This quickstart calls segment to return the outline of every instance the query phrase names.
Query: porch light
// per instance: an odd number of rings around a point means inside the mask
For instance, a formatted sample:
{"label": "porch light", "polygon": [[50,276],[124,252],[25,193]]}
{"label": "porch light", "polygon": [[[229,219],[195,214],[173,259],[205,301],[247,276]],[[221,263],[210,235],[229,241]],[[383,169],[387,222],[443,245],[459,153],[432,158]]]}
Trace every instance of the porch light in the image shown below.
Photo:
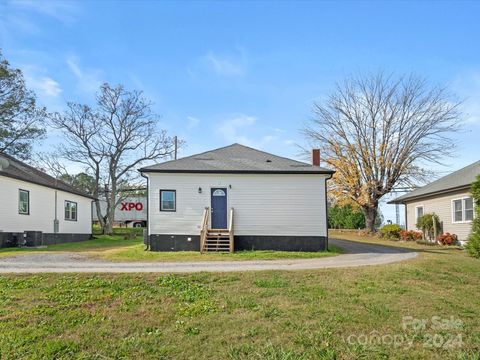
{"label": "porch light", "polygon": [[202,189],[200,186],[198,189],[198,193],[201,194],[202,193]]}

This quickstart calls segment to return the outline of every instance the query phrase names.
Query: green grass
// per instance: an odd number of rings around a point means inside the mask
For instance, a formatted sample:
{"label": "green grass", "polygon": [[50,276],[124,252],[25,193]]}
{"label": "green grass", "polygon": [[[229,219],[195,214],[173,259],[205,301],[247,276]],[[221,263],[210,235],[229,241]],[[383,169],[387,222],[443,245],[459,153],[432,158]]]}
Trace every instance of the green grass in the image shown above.
{"label": "green grass", "polygon": [[294,259],[301,259],[327,257],[337,255],[342,252],[341,248],[331,245],[328,252],[304,252],[282,251],[239,251],[232,253],[207,253],[201,254],[198,252],[189,251],[175,252],[162,252],[144,251],[144,244],[137,244],[131,246],[113,249],[99,253],[98,256],[106,260],[119,261],[145,261],[149,262],[162,261],[228,261],[263,260]]}
{"label": "green grass", "polygon": [[[134,234],[138,236],[143,236],[143,232],[144,228],[136,228],[118,227],[114,227],[113,230],[113,235],[120,235],[122,236],[127,235]],[[101,228],[97,225],[93,225],[93,234],[96,235],[102,235],[102,233]]]}
{"label": "green grass", "polygon": [[[5,257],[42,252],[81,252],[89,255],[107,260],[116,261],[146,261],[150,262],[171,261],[195,261],[258,260],[293,259],[327,257],[337,255],[343,251],[339,248],[331,245],[328,252],[294,252],[272,251],[240,251],[233,253],[209,253],[201,254],[198,252],[189,251],[181,252],[159,252],[145,251],[142,237],[131,238],[130,236],[120,235],[106,236],[108,235],[95,235],[95,239],[79,242],[54,245],[38,248],[6,248],[0,249],[0,258]],[[125,228],[116,230],[116,235],[122,232]]]}
{"label": "green grass", "polygon": [[[409,261],[380,266],[309,271],[275,271],[232,273],[210,273],[175,275],[137,274],[72,274],[0,275],[0,359],[13,359],[277,359],[479,359],[480,349],[480,261],[469,257],[462,251],[452,248],[440,249],[420,245],[418,257]],[[434,334],[444,338],[461,334],[463,345],[454,348],[428,347],[428,337]],[[455,330],[431,329],[433,315],[446,319],[453,316],[464,323]],[[383,335],[408,336],[413,342],[409,348],[374,341]],[[425,329],[402,329],[402,319],[407,316],[428,321]],[[366,335],[376,336],[371,344],[348,342],[348,337]],[[394,242],[391,246],[404,246]]]}
{"label": "green grass", "polygon": [[34,252],[98,252],[110,249],[117,249],[139,244],[143,239],[139,237],[132,239],[126,239],[122,236],[118,235],[108,236],[104,234],[93,239],[79,242],[59,244],[36,248],[4,248],[0,249],[0,257],[20,255],[21,254],[28,254]]}

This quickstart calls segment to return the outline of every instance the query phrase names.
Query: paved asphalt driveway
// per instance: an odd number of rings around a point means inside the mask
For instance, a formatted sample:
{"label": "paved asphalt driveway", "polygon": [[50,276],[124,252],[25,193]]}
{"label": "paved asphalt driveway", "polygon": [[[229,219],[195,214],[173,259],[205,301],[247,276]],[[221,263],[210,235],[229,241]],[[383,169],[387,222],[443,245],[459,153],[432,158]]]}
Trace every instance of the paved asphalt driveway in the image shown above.
{"label": "paved asphalt driveway", "polygon": [[346,253],[336,256],[323,258],[279,260],[227,261],[179,262],[114,262],[96,259],[81,253],[44,253],[19,255],[14,257],[0,258],[0,273],[45,273],[88,272],[111,273],[158,272],[166,273],[217,272],[267,270],[301,270],[331,268],[364,266],[386,264],[411,259],[417,256],[416,252],[396,248],[342,240],[330,239],[331,243],[344,249]]}

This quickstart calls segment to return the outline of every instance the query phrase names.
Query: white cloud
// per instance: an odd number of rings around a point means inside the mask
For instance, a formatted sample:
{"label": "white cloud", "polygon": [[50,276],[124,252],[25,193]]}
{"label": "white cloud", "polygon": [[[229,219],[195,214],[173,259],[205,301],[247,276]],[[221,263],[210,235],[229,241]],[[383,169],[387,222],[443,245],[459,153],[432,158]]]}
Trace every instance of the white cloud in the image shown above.
{"label": "white cloud", "polygon": [[102,78],[103,76],[102,71],[95,69],[84,69],[80,67],[78,60],[75,56],[69,56],[66,61],[69,68],[74,75],[78,81],[78,87],[83,91],[88,93],[92,93],[97,91],[102,83]]}
{"label": "white cloud", "polygon": [[257,122],[257,118],[255,116],[251,116],[244,114],[237,114],[220,123],[216,131],[226,142],[233,143],[238,143],[260,149],[266,145],[273,142],[278,139],[277,133],[268,133],[258,137],[265,130],[256,126]]}
{"label": "white cloud", "polygon": [[206,58],[210,64],[217,74],[225,76],[239,76],[244,74],[244,69],[241,64],[235,63],[231,60],[226,59],[215,55],[212,53],[206,54]]}
{"label": "white cloud", "polygon": [[188,123],[187,124],[187,129],[189,129],[189,130],[194,128],[200,123],[200,119],[191,116],[187,116]]}
{"label": "white cloud", "polygon": [[250,145],[251,141],[245,134],[245,130],[256,122],[256,117],[250,116],[243,114],[239,114],[235,116],[222,122],[218,128],[217,127],[217,132],[226,140],[230,142],[234,142],[241,143],[246,145]]}
{"label": "white cloud", "polygon": [[10,5],[18,10],[28,11],[47,16],[55,19],[63,23],[68,24],[73,23],[77,16],[80,9],[77,2],[69,1],[50,1],[28,0],[15,0],[9,2],[9,6]]}
{"label": "white cloud", "polygon": [[233,55],[222,55],[216,54],[210,51],[205,55],[203,57],[203,61],[218,75],[228,77],[234,77],[243,76],[246,71],[246,67],[247,59],[246,54],[243,48],[239,48],[237,54]]}
{"label": "white cloud", "polygon": [[44,96],[51,97],[57,97],[62,91],[58,82],[47,76],[37,77],[33,77],[26,75],[25,78],[28,85],[31,88],[37,93]]}

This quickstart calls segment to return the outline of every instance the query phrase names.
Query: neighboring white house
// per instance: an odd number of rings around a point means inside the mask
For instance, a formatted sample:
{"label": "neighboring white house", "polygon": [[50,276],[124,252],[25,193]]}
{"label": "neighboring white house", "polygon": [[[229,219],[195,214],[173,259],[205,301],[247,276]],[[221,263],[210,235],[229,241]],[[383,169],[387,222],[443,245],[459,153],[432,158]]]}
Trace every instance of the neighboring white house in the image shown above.
{"label": "neighboring white house", "polygon": [[[217,244],[233,225],[234,243],[235,249],[264,249],[302,251],[317,251],[326,250],[328,241],[326,198],[326,183],[334,171],[321,168],[318,149],[313,152],[313,165],[277,156],[238,144],[232,145],[181,159],[166,162],[140,169],[141,173],[148,179],[148,232],[150,249],[159,251],[200,250],[202,241],[201,234],[204,220],[208,220],[206,240],[210,237],[217,238]],[[208,219],[203,218],[206,213]]]}
{"label": "neighboring white house", "polygon": [[91,208],[92,198],[71,186],[48,175],[6,154],[0,153],[0,247],[6,246],[13,241],[26,241],[26,245],[45,245],[59,243],[85,240],[91,238],[92,220]]}
{"label": "neighboring white house", "polygon": [[415,190],[394,200],[389,202],[393,204],[404,204],[406,213],[406,228],[409,230],[417,230],[416,225],[417,219],[424,214],[431,213],[437,214],[441,222],[442,232],[456,234],[461,242],[467,240],[472,228],[472,222],[475,216],[474,203],[471,192],[471,186],[480,172],[480,160],[470,165],[437,180],[425,186]]}

